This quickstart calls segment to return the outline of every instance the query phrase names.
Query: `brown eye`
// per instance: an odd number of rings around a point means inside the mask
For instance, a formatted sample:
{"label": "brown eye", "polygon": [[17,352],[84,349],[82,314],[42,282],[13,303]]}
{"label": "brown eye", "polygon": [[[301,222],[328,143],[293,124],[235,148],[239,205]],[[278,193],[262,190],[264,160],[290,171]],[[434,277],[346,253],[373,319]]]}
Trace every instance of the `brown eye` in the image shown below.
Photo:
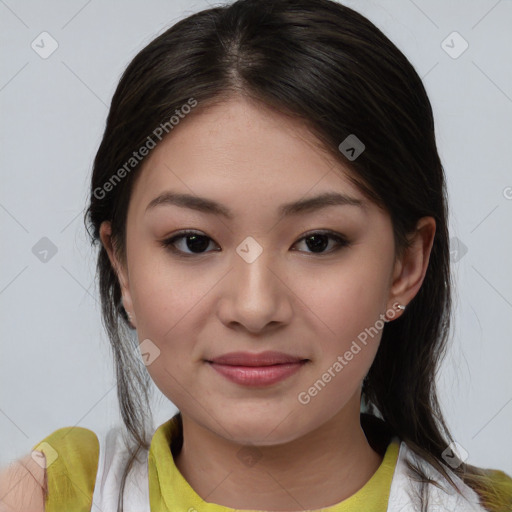
{"label": "brown eye", "polygon": [[[349,245],[348,240],[343,235],[328,231],[318,231],[307,234],[298,242],[304,241],[304,242],[309,250],[316,254],[333,253],[341,248]],[[334,248],[328,251],[325,250],[331,240],[335,242]]]}
{"label": "brown eye", "polygon": [[[172,237],[161,242],[162,246],[179,256],[188,257],[205,254],[210,251],[207,250],[212,239],[206,235],[193,231],[187,230],[178,233]],[[308,234],[294,244],[304,241],[308,250],[312,253],[321,255],[332,253],[351,244],[342,234],[329,231],[316,231]],[[333,240],[335,246],[327,251],[325,250]]]}
{"label": "brown eye", "polygon": [[[196,254],[204,254],[209,245],[211,238],[193,231],[184,231],[162,242],[162,245],[173,252],[180,253],[184,256],[188,256]],[[182,247],[175,247],[179,241],[181,246]],[[187,252],[188,250],[192,252]]]}

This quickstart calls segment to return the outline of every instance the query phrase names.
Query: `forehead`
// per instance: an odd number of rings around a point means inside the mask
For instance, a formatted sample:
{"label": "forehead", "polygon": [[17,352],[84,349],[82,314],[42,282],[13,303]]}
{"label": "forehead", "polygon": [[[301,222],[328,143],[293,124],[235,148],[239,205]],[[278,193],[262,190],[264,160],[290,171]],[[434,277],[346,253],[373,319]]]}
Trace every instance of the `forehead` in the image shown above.
{"label": "forehead", "polygon": [[167,190],[172,190],[204,197],[215,198],[220,202],[233,205],[233,210],[255,207],[271,208],[277,203],[282,204],[328,191],[335,191],[366,202],[361,193],[348,179],[348,170],[322,150],[318,141],[302,122],[245,99],[237,98],[202,110],[199,105],[191,115],[182,120],[164,140],[146,158],[132,194],[133,208],[145,208],[158,195]]}

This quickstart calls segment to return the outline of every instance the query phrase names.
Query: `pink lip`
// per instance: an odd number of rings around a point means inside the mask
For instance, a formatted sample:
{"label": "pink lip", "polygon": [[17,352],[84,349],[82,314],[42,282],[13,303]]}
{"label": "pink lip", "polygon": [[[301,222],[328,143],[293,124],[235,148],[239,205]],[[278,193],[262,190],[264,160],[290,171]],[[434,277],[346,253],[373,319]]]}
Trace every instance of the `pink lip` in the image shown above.
{"label": "pink lip", "polygon": [[221,364],[207,361],[210,366],[229,380],[238,384],[250,386],[267,386],[278,382],[296,373],[305,363],[305,361],[261,366],[245,366]]}

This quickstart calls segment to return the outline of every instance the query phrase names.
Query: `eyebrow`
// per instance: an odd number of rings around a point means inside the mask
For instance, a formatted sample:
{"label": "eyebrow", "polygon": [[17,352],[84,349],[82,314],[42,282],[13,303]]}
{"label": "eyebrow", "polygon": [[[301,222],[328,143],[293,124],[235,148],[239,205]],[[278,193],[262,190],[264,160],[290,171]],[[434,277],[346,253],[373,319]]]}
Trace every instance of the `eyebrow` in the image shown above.
{"label": "eyebrow", "polygon": [[[200,212],[209,214],[220,215],[230,220],[234,219],[234,214],[222,204],[210,199],[193,195],[166,191],[153,199],[147,206],[145,212],[160,206],[171,205],[192,209]],[[278,210],[279,216],[285,217],[299,214],[308,213],[332,206],[344,206],[346,205],[355,206],[365,210],[366,206],[364,201],[336,192],[326,192],[316,196],[281,205]]]}

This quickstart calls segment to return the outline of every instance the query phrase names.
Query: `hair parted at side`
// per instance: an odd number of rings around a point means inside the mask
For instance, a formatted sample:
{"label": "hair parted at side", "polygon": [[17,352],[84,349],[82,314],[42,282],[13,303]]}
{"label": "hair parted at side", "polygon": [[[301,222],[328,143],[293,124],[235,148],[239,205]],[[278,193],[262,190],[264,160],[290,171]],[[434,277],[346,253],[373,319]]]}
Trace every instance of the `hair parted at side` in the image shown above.
{"label": "hair parted at side", "polygon": [[[379,349],[363,385],[362,398],[375,414],[416,453],[429,462],[451,482],[440,455],[453,440],[438,403],[435,377],[447,347],[450,329],[452,284],[450,270],[447,197],[444,171],[437,151],[432,108],[421,80],[407,58],[373,23],[352,9],[330,0],[238,0],[231,4],[207,9],[182,19],[143,48],[128,65],[113,96],[102,140],[94,160],[89,203],[84,219],[93,244],[99,244],[97,265],[103,320],[114,356],[122,419],[137,448],[148,450],[153,417],[148,407],[151,378],[141,361],[134,354],[135,344],[122,303],[119,281],[99,237],[100,224],[111,220],[113,242],[121,261],[126,262],[126,218],[132,187],[145,160],[137,164],[106,192],[105,184],[176,110],[193,98],[198,104],[188,115],[192,116],[202,108],[240,94],[306,123],[323,148],[352,172],[350,179],[366,196],[391,215],[397,257],[406,246],[419,218],[432,215],[436,222],[436,231],[424,283],[401,317],[385,324]],[[477,492],[490,510],[499,510],[496,496],[491,503],[492,489],[484,484],[483,470],[463,463],[453,471]],[[349,134],[355,134],[366,146],[359,158],[349,162],[337,147]],[[122,490],[136,450],[125,469],[117,511],[123,510]]]}

